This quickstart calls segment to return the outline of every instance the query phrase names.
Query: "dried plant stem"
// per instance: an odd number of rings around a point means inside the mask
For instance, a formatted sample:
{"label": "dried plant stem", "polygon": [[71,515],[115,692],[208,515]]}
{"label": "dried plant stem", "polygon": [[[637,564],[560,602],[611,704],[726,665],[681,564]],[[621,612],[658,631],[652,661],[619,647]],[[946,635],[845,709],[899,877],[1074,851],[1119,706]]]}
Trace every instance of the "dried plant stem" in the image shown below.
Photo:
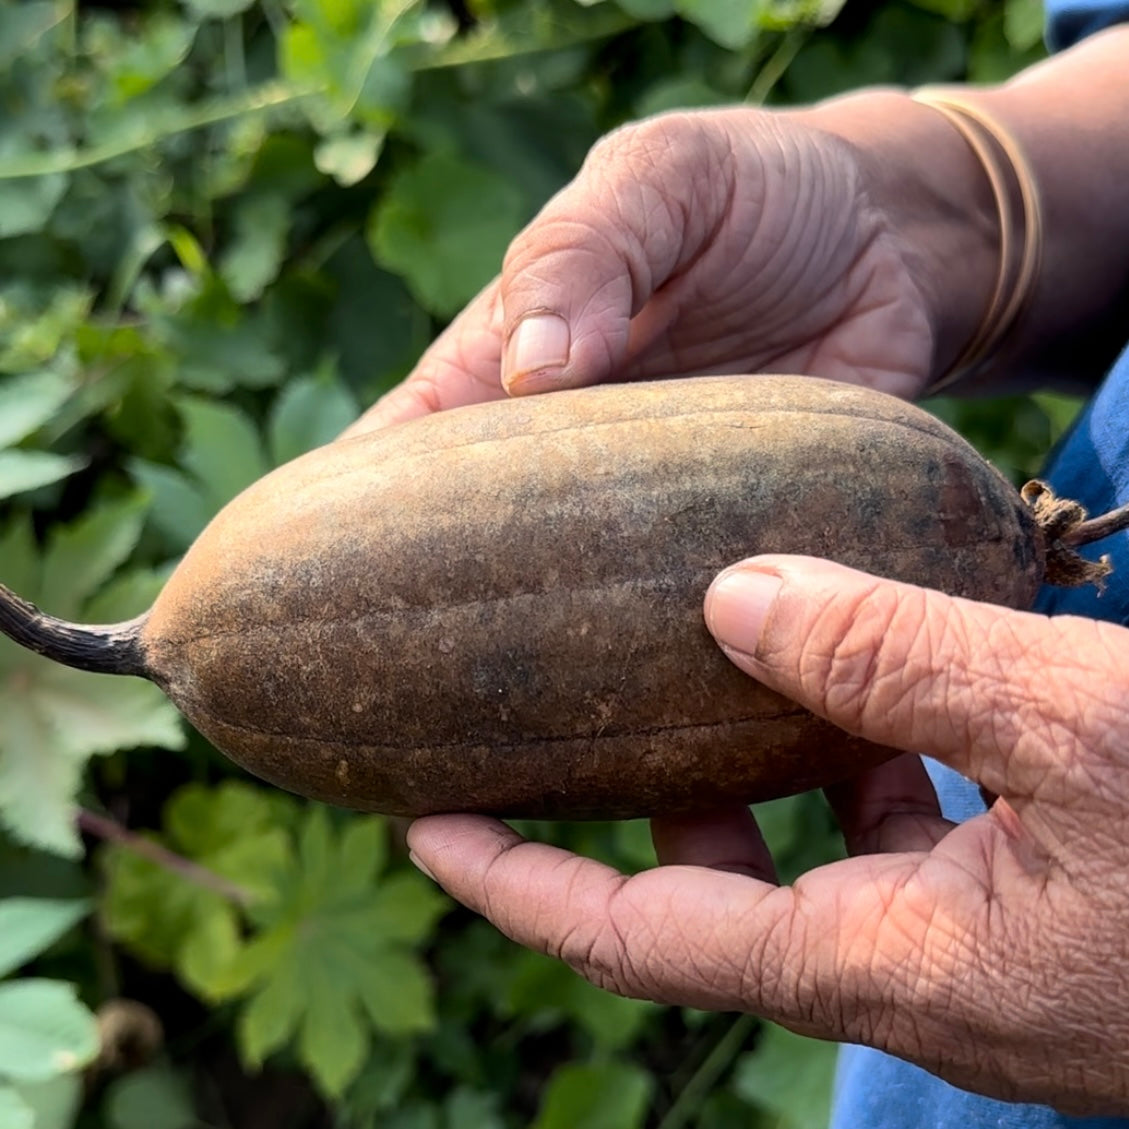
{"label": "dried plant stem", "polygon": [[1079,523],[1062,535],[1060,539],[1064,544],[1074,547],[1084,545],[1101,540],[1129,527],[1129,505],[1125,505],[1100,516]]}
{"label": "dried plant stem", "polygon": [[243,907],[251,905],[254,899],[246,889],[201,865],[174,852],[165,847],[130,830],[108,817],[80,808],[77,817],[78,826],[84,832],[104,841],[113,843],[142,857],[194,884],[210,890]]}

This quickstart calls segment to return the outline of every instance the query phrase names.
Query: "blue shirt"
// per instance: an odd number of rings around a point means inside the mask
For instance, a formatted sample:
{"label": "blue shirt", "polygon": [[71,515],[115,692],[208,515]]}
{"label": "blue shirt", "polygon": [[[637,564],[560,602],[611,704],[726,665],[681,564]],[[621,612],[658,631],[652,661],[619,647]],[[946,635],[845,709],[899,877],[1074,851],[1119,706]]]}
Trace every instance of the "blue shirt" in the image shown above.
{"label": "blue shirt", "polygon": [[[1129,1129],[1129,1119],[1079,1118],[1063,1117],[1047,1107],[999,1102],[960,1091],[915,1066],[868,1048],[846,1047],[841,1051],[831,1129]],[[1059,495],[1078,499],[1094,515],[1129,502],[1129,352],[1127,348],[1044,473]],[[1036,608],[1048,614],[1078,614],[1129,625],[1129,534],[1128,530],[1092,548],[1093,554],[1110,553],[1115,570],[1103,596],[1094,588],[1043,590]],[[1047,0],[1049,46],[1058,50],[1113,23],[1129,21],[1129,0]],[[927,763],[946,817],[956,820],[966,819],[985,810],[975,785],[940,765]]]}

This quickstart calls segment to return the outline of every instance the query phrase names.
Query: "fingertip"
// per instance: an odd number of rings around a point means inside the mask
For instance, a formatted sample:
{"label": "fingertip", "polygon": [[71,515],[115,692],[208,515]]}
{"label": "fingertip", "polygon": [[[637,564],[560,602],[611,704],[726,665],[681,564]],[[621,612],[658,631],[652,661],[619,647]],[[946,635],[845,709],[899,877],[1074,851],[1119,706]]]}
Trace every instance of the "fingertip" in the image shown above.
{"label": "fingertip", "polygon": [[421,816],[413,821],[406,834],[406,840],[410,853],[416,856],[416,865],[423,863],[434,871],[452,863],[460,868],[466,868],[481,853],[497,854],[523,841],[519,834],[500,821],[486,816],[467,814]]}

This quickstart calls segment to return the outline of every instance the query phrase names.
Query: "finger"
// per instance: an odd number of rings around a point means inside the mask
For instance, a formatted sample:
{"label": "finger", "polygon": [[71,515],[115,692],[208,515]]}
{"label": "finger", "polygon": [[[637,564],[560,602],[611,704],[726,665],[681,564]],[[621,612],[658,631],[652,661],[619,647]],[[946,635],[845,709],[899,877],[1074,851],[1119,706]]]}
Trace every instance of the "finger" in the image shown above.
{"label": "finger", "polygon": [[954,825],[943,818],[934,787],[919,757],[911,754],[904,754],[858,776],[825,789],[825,793],[840,824],[848,850],[852,854],[909,851],[927,851],[937,844]]}
{"label": "finger", "polygon": [[[511,246],[502,274],[505,338],[502,375],[504,385],[513,395],[588,384],[621,373],[631,347],[632,319],[657,290],[704,248],[723,217],[733,173],[715,140],[692,114],[668,115],[616,131],[594,148],[576,180],[555,197]],[[649,338],[662,333],[661,325],[646,327]]]}
{"label": "finger", "polygon": [[385,395],[343,433],[342,438],[353,437],[438,411],[504,398],[506,394],[501,384],[502,321],[498,285],[496,280],[479,294],[431,345],[407,378]]}
{"label": "finger", "polygon": [[768,882],[776,883],[775,868],[768,848],[752,813],[746,806],[735,806],[704,815],[656,818],[651,823],[652,837],[659,864],[697,866],[747,875]]}
{"label": "finger", "polygon": [[1017,800],[1039,796],[1060,805],[1095,793],[1093,775],[1098,756],[1123,757],[1115,735],[1123,729],[1129,632],[1106,624],[1072,618],[1049,619],[869,576],[829,562],[800,557],[762,556],[722,572],[707,593],[705,613],[708,626],[731,660],[742,670],[850,732],[880,744],[933,756],[998,794]]}
{"label": "finger", "polygon": [[664,866],[627,878],[603,864],[523,839],[503,824],[478,816],[436,816],[417,820],[408,833],[413,856],[450,893],[520,943],[564,961],[598,986],[622,995],[715,1010],[748,1010],[820,1037],[880,1044],[898,1053],[911,1054],[924,1030],[951,1026],[959,996],[974,999],[984,986],[972,982],[990,907],[984,896],[1002,836],[986,818],[959,830],[968,838],[979,835],[985,842],[966,845],[955,865],[916,854],[873,855],[841,861],[808,873],[792,887],[780,887],[732,873],[693,866]]}

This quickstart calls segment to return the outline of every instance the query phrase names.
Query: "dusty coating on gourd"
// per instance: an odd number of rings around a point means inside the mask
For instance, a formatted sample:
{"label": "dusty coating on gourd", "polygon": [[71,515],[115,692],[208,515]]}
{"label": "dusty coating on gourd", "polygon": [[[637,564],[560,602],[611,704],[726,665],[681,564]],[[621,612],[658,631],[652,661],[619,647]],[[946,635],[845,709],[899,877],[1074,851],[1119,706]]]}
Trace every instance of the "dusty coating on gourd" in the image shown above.
{"label": "dusty coating on gourd", "polygon": [[1029,607],[1040,581],[1036,530],[1013,488],[948,428],[908,404],[875,393],[809,378],[727,378],[613,386],[468,408],[331,445],[285,466],[253,486],[221,513],[193,546],[154,607],[142,637],[153,674],[202,733],[251,771],[287,789],[347,806],[409,815],[454,810],[568,818],[624,818],[766,798],[828,783],[882,760],[889,752],[848,737],[742,675],[724,658],[702,624],[702,595],[720,568],[760,552],[822,555],[873,572],[1012,607]]}

